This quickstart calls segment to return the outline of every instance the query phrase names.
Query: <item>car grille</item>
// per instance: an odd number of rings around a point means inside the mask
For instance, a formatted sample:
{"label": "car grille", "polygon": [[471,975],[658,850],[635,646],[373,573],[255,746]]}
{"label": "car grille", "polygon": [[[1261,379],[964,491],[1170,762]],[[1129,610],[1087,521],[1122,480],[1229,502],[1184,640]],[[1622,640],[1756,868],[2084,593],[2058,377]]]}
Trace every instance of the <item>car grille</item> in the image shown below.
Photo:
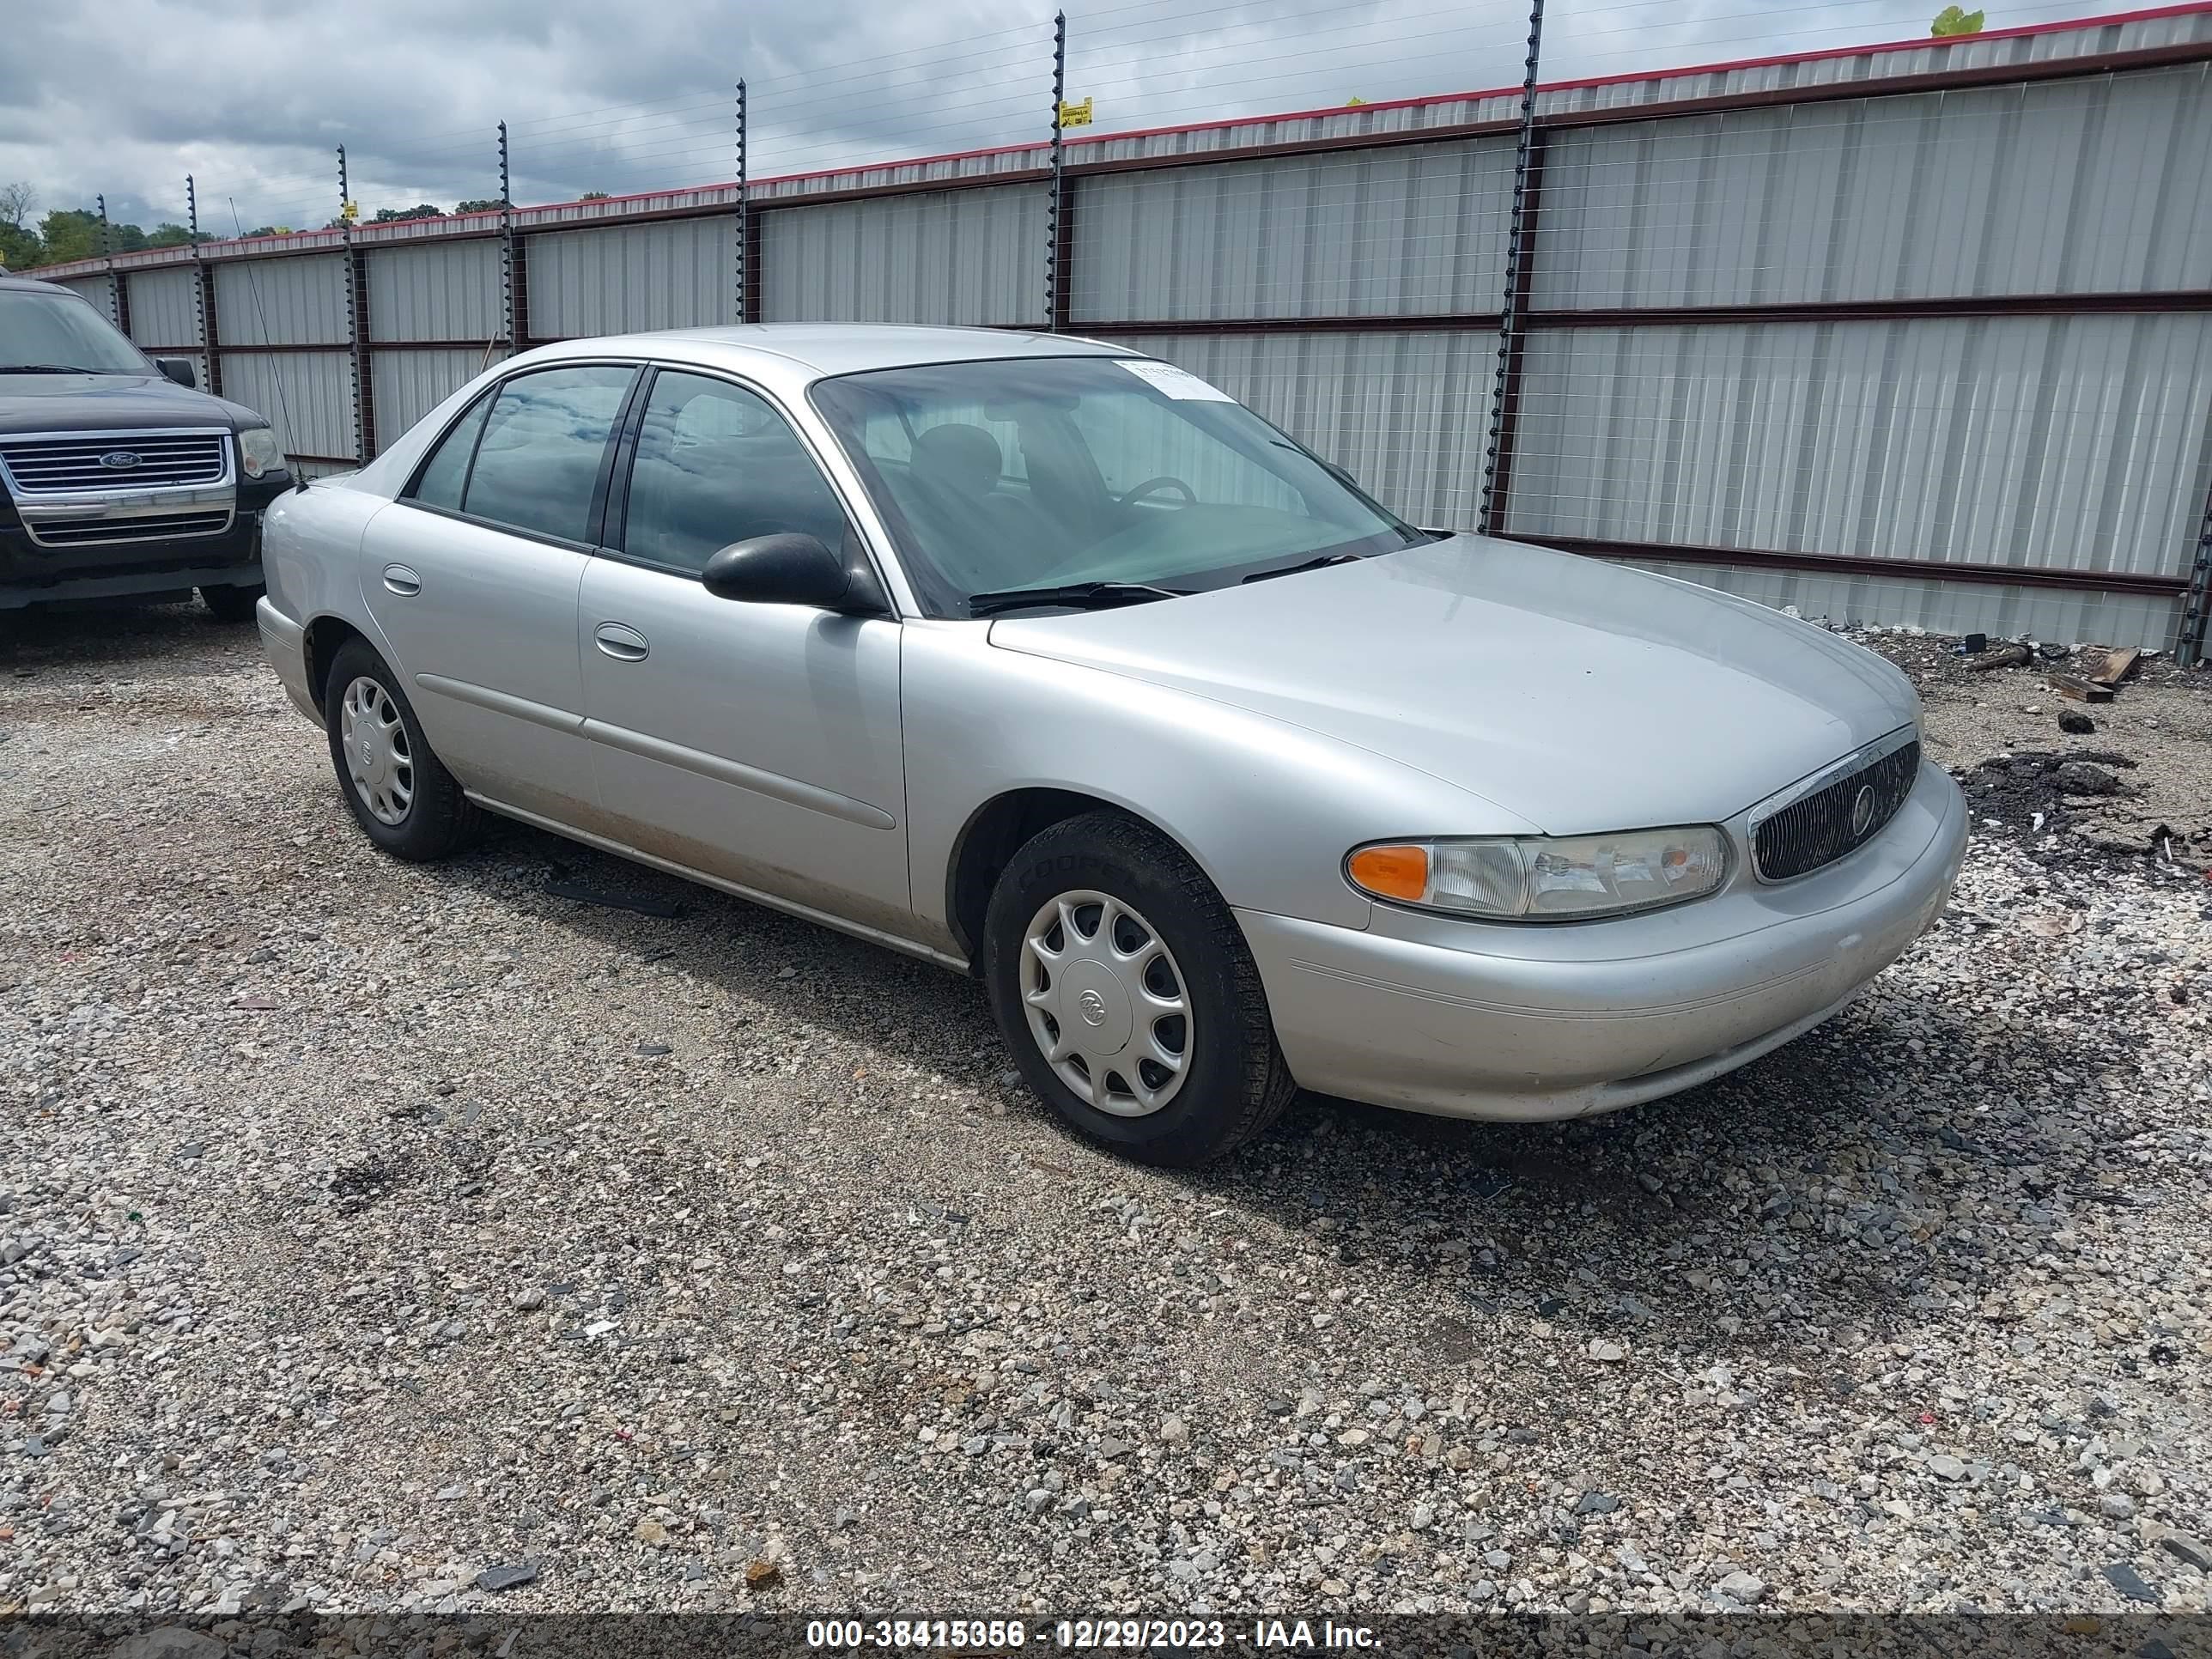
{"label": "car grille", "polygon": [[[1889,822],[1910,794],[1919,768],[1920,746],[1915,739],[1777,811],[1757,824],[1753,835],[1753,853],[1759,874],[1766,881],[1779,881],[1807,873],[1836,860],[1873,837]],[[1867,808],[1860,808],[1861,791],[1870,792]]]}
{"label": "car grille", "polygon": [[142,542],[220,534],[230,526],[232,514],[226,511],[40,521],[28,527],[34,539],[43,545],[58,546]]}
{"label": "car grille", "polygon": [[[184,430],[162,433],[112,433],[0,439],[0,460],[16,494],[27,496],[76,491],[204,486],[222,483],[229,475],[228,434],[210,430]],[[137,458],[127,465],[108,465],[126,456]]]}

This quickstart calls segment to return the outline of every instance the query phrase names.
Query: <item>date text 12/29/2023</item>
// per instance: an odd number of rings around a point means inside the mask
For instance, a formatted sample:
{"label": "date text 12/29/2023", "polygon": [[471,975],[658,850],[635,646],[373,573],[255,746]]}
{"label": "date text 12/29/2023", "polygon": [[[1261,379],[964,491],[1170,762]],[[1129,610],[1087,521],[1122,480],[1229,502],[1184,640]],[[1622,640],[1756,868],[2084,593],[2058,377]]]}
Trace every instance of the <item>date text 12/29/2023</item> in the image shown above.
{"label": "date text 12/29/2023", "polygon": [[1371,1650],[1376,1644],[1374,1633],[1368,1626],[1293,1619],[1264,1619],[1235,1626],[1221,1620],[1107,1618],[1030,1621],[1021,1619],[914,1619],[810,1620],[805,1632],[808,1648],[837,1651],[871,1650],[929,1650],[968,1652],[1006,1652],[1035,1644],[1066,1650],[1136,1652],[1158,1649],[1176,1650],[1234,1647],[1260,1650]]}

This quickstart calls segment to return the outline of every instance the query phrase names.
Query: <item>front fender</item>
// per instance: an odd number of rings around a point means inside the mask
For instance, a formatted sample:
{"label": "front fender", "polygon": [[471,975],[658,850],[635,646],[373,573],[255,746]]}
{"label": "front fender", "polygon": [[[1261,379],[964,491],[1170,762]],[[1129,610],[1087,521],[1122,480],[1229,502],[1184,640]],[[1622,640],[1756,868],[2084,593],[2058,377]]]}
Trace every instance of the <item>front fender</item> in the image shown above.
{"label": "front fender", "polygon": [[908,623],[902,669],[912,890],[921,921],[950,935],[946,881],[963,834],[981,808],[1012,791],[1043,787],[1091,795],[1148,821],[1180,843],[1231,906],[1355,928],[1366,926],[1370,906],[1341,876],[1343,856],[1359,842],[1397,836],[1536,834],[1534,825],[1475,795],[1389,757],[1188,691],[989,645],[983,629],[969,623]]}

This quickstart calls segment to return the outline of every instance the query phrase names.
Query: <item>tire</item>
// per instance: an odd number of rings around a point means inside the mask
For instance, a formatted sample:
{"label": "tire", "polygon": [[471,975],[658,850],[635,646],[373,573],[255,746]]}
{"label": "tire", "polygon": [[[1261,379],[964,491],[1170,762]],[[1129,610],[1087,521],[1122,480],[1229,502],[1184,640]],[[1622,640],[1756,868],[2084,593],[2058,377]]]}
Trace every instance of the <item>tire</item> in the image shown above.
{"label": "tire", "polygon": [[257,583],[250,586],[232,585],[204,586],[198,589],[200,598],[211,614],[219,621],[234,623],[254,621],[257,603],[265,591],[264,585]]}
{"label": "tire", "polygon": [[355,638],[338,649],[324,688],[324,713],[331,759],[341,793],[364,832],[381,850],[409,861],[434,861],[459,849],[475,836],[482,816],[431,749],[398,677],[368,643]]}
{"label": "tire", "polygon": [[1218,1158],[1263,1131],[1297,1091],[1275,1039],[1260,976],[1228,907],[1182,848],[1148,826],[1110,811],[1068,819],[1042,832],[1019,849],[996,884],[985,918],[984,973],[994,1013],[1024,1079],[1067,1125],[1086,1138],[1139,1163],[1194,1168]]}

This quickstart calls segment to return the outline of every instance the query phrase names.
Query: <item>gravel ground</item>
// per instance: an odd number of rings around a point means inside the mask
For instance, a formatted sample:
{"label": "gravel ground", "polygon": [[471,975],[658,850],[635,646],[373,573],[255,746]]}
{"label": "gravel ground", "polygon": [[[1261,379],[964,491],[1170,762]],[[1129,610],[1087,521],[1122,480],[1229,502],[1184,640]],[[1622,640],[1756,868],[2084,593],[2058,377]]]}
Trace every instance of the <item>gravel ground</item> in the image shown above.
{"label": "gravel ground", "polygon": [[[976,988],[954,977],[520,830],[432,870],[379,858],[345,816],[320,748],[237,630],[183,607],[20,623],[0,641],[0,1608],[808,1607],[833,1611],[1851,1608],[2203,1608],[2212,1516],[2206,1401],[2212,1342],[2212,890],[2178,853],[2098,846],[2018,790],[1991,794],[1952,912],[1851,1011],[1715,1086],[1590,1123],[1539,1128],[1449,1124],[1313,1100],[1226,1166],[1188,1177],[1126,1167],[1070,1140],[1015,1086]],[[2039,677],[1968,676],[1934,641],[1875,640],[1926,677],[1931,751],[1972,776],[1991,757],[2068,750]],[[2212,686],[2151,669],[2079,740],[2161,790],[2205,774]],[[657,917],[549,896],[556,874],[681,908]]]}

